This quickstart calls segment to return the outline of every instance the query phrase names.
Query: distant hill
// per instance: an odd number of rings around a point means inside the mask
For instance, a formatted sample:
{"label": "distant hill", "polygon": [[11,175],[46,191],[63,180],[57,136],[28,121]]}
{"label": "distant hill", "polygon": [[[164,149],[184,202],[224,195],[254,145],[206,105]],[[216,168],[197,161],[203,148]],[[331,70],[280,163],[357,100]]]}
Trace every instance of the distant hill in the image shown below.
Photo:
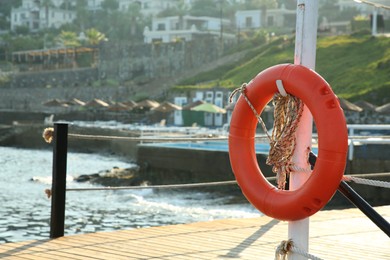
{"label": "distant hill", "polygon": [[[373,103],[379,105],[390,102],[390,38],[382,37],[375,37],[365,34],[354,34],[352,35],[347,35],[327,37],[319,37],[317,43],[317,48],[316,71],[328,81],[336,94],[340,97],[355,101],[362,99]],[[234,89],[239,86],[244,82],[248,82],[261,71],[271,66],[282,63],[293,63],[294,51],[294,39],[279,38],[267,44],[256,48],[249,49],[244,58],[238,61],[236,60],[212,70],[204,72],[180,82],[173,90],[181,91],[190,89],[209,88],[217,86],[230,89]]]}

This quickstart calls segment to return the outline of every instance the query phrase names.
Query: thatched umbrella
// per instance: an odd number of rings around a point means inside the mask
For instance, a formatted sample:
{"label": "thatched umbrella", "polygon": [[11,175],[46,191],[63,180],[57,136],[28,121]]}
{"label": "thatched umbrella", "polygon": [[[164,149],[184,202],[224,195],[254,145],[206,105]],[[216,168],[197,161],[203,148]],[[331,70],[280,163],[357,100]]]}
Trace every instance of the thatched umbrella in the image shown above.
{"label": "thatched umbrella", "polygon": [[179,110],[183,109],[179,106],[167,101],[165,101],[158,106],[151,109],[151,110],[161,112],[167,113],[170,112],[177,110]]}
{"label": "thatched umbrella", "polygon": [[385,104],[376,108],[376,112],[383,113],[390,113],[390,103],[386,103],[388,104]]}
{"label": "thatched umbrella", "polygon": [[367,111],[375,111],[376,107],[376,106],[368,102],[363,100],[360,100],[354,103],[354,104],[358,106],[364,110]]}
{"label": "thatched umbrella", "polygon": [[85,107],[96,108],[109,107],[109,104],[100,99],[96,99],[96,98],[90,101],[85,104]]}
{"label": "thatched umbrella", "polygon": [[65,102],[58,99],[52,99],[50,100],[49,100],[43,103],[44,106],[53,107],[66,107],[68,106]]}
{"label": "thatched umbrella", "polygon": [[158,106],[159,104],[159,103],[153,100],[145,99],[147,100],[144,100],[140,102],[138,102],[136,107],[145,107],[150,108],[150,109]]}
{"label": "thatched umbrella", "polygon": [[130,108],[124,104],[120,102],[116,103],[115,103],[109,106],[108,110],[111,111],[125,111],[130,110]]}
{"label": "thatched umbrella", "polygon": [[360,107],[350,102],[345,99],[340,98],[339,101],[341,108],[345,111],[347,111],[360,112],[364,110]]}
{"label": "thatched umbrella", "polygon": [[86,103],[76,98],[74,98],[68,101],[66,101],[66,104],[71,105],[73,105],[84,106]]}
{"label": "thatched umbrella", "polygon": [[135,107],[136,105],[137,107],[137,103],[135,101],[131,100],[127,101],[121,103],[127,106],[127,107],[131,109]]}
{"label": "thatched umbrella", "polygon": [[148,111],[160,105],[159,104],[159,103],[155,101],[147,99],[137,103],[137,105],[133,108],[134,110],[143,111]]}

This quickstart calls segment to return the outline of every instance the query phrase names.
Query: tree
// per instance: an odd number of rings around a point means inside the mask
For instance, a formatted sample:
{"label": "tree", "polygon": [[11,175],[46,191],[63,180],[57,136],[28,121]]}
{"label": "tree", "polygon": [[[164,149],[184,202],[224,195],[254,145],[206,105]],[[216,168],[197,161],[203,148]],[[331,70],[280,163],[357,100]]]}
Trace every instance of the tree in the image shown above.
{"label": "tree", "polygon": [[217,5],[220,0],[198,0],[193,3],[193,4],[190,10],[190,15],[197,16],[205,16],[216,17],[220,17],[220,9]]}
{"label": "tree", "polygon": [[245,8],[249,10],[252,9],[257,9],[268,8],[268,9],[272,8],[276,8],[277,6],[277,1],[275,0],[245,0],[244,5]]}
{"label": "tree", "polygon": [[72,23],[77,24],[77,25],[80,31],[84,31],[84,28],[87,28],[94,27],[93,21],[94,21],[92,12],[90,12],[87,10],[87,6],[88,4],[87,0],[77,0],[76,3],[75,10],[76,8],[76,18],[74,22]]}
{"label": "tree", "polygon": [[106,39],[106,38],[105,34],[101,33],[101,32],[94,28],[89,28],[91,29],[86,30],[86,35],[88,44],[95,46],[100,45],[98,44]]}
{"label": "tree", "polygon": [[98,61],[98,54],[97,47],[102,41],[106,40],[106,36],[105,35],[94,28],[89,28],[91,29],[86,30],[87,43],[94,47],[93,54],[93,64],[96,65]]}
{"label": "tree", "polygon": [[106,10],[110,12],[114,11],[119,9],[119,2],[116,0],[104,0],[101,4],[102,9]]}
{"label": "tree", "polygon": [[58,44],[61,46],[66,47],[76,47],[80,46],[80,42],[79,41],[76,33],[75,32],[67,31],[62,31],[60,35],[56,38]]}
{"label": "tree", "polygon": [[8,16],[10,13],[12,8],[18,7],[22,4],[22,0],[1,0],[0,9],[0,14],[1,12],[4,16]]}
{"label": "tree", "polygon": [[356,8],[348,8],[344,9],[340,12],[337,0],[329,0],[323,2],[319,9],[319,16],[322,20],[322,17],[327,17],[325,18],[329,21],[349,21],[353,19],[353,17],[360,13],[358,11]]}
{"label": "tree", "polygon": [[141,8],[140,4],[136,3],[133,3],[129,6],[128,13],[130,20],[130,33],[133,37],[134,36],[137,34],[137,26],[138,26],[140,21],[142,21],[143,17],[142,13],[141,12]]}

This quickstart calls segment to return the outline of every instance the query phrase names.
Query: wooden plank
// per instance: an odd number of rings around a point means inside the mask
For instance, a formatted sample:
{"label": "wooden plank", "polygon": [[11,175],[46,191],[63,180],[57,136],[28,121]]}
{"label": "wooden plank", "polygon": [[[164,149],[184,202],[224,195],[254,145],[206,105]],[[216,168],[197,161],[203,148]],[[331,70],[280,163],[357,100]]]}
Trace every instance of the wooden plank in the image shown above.
{"label": "wooden plank", "polygon": [[[38,240],[4,244],[0,245],[0,258],[5,259],[104,259],[197,259],[273,259],[275,249],[281,241],[287,239],[287,222],[275,220],[265,217],[248,219],[231,219],[206,222],[127,230],[123,230],[112,232],[102,232],[68,236],[50,240]],[[389,238],[357,209],[321,211],[311,218],[310,229],[310,253],[324,259],[343,259],[347,260],[364,259],[390,259],[389,253],[390,243]],[[383,217],[390,220],[390,205],[376,208]]]}

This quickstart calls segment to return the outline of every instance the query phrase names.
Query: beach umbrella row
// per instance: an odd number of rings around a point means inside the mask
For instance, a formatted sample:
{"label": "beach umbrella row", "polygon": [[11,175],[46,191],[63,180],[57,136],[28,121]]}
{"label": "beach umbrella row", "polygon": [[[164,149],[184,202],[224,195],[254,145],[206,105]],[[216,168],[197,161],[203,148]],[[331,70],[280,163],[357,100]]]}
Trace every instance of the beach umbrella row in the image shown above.
{"label": "beach umbrella row", "polygon": [[[126,111],[130,110],[147,111],[154,111],[166,113],[178,110],[186,110],[210,113],[218,113],[225,114],[227,110],[233,110],[236,103],[232,103],[223,108],[207,102],[199,100],[181,107],[170,102],[166,101],[159,103],[159,102],[147,99],[137,103],[137,102],[131,100],[129,101],[112,103],[110,104],[100,99],[94,99],[88,102],[84,102],[78,99],[74,98],[68,101],[62,101],[58,99],[52,99],[42,104],[49,107],[60,107],[81,106],[89,108],[104,108],[110,111]],[[366,101],[359,101],[352,103],[345,99],[340,98],[339,100],[341,108],[345,111],[359,112],[368,111],[382,113],[390,113],[390,103],[388,103],[378,107]],[[273,108],[267,105],[263,111],[271,111]]]}
{"label": "beach umbrella row", "polygon": [[158,105],[158,106],[151,109],[152,111],[156,111],[166,113],[171,112],[176,110],[180,110],[183,109],[179,106],[167,101],[164,101],[164,102]]}
{"label": "beach umbrella row", "polygon": [[87,102],[84,102],[78,99],[74,98],[74,99],[68,101],[64,101],[57,99],[52,99],[42,103],[44,106],[53,107],[61,107],[80,106],[90,108],[104,108],[110,111],[124,111],[133,109],[138,108],[138,109],[147,108],[151,108],[159,106],[159,102],[149,100],[145,100],[139,103],[131,100],[130,101],[110,103],[104,101],[96,98],[91,100]]}
{"label": "beach umbrella row", "polygon": [[390,103],[385,104],[381,106],[376,106],[366,101],[360,100],[354,103],[352,103],[344,99],[339,99],[341,107],[346,111],[352,111],[357,112],[368,111],[382,113],[390,113]]}

